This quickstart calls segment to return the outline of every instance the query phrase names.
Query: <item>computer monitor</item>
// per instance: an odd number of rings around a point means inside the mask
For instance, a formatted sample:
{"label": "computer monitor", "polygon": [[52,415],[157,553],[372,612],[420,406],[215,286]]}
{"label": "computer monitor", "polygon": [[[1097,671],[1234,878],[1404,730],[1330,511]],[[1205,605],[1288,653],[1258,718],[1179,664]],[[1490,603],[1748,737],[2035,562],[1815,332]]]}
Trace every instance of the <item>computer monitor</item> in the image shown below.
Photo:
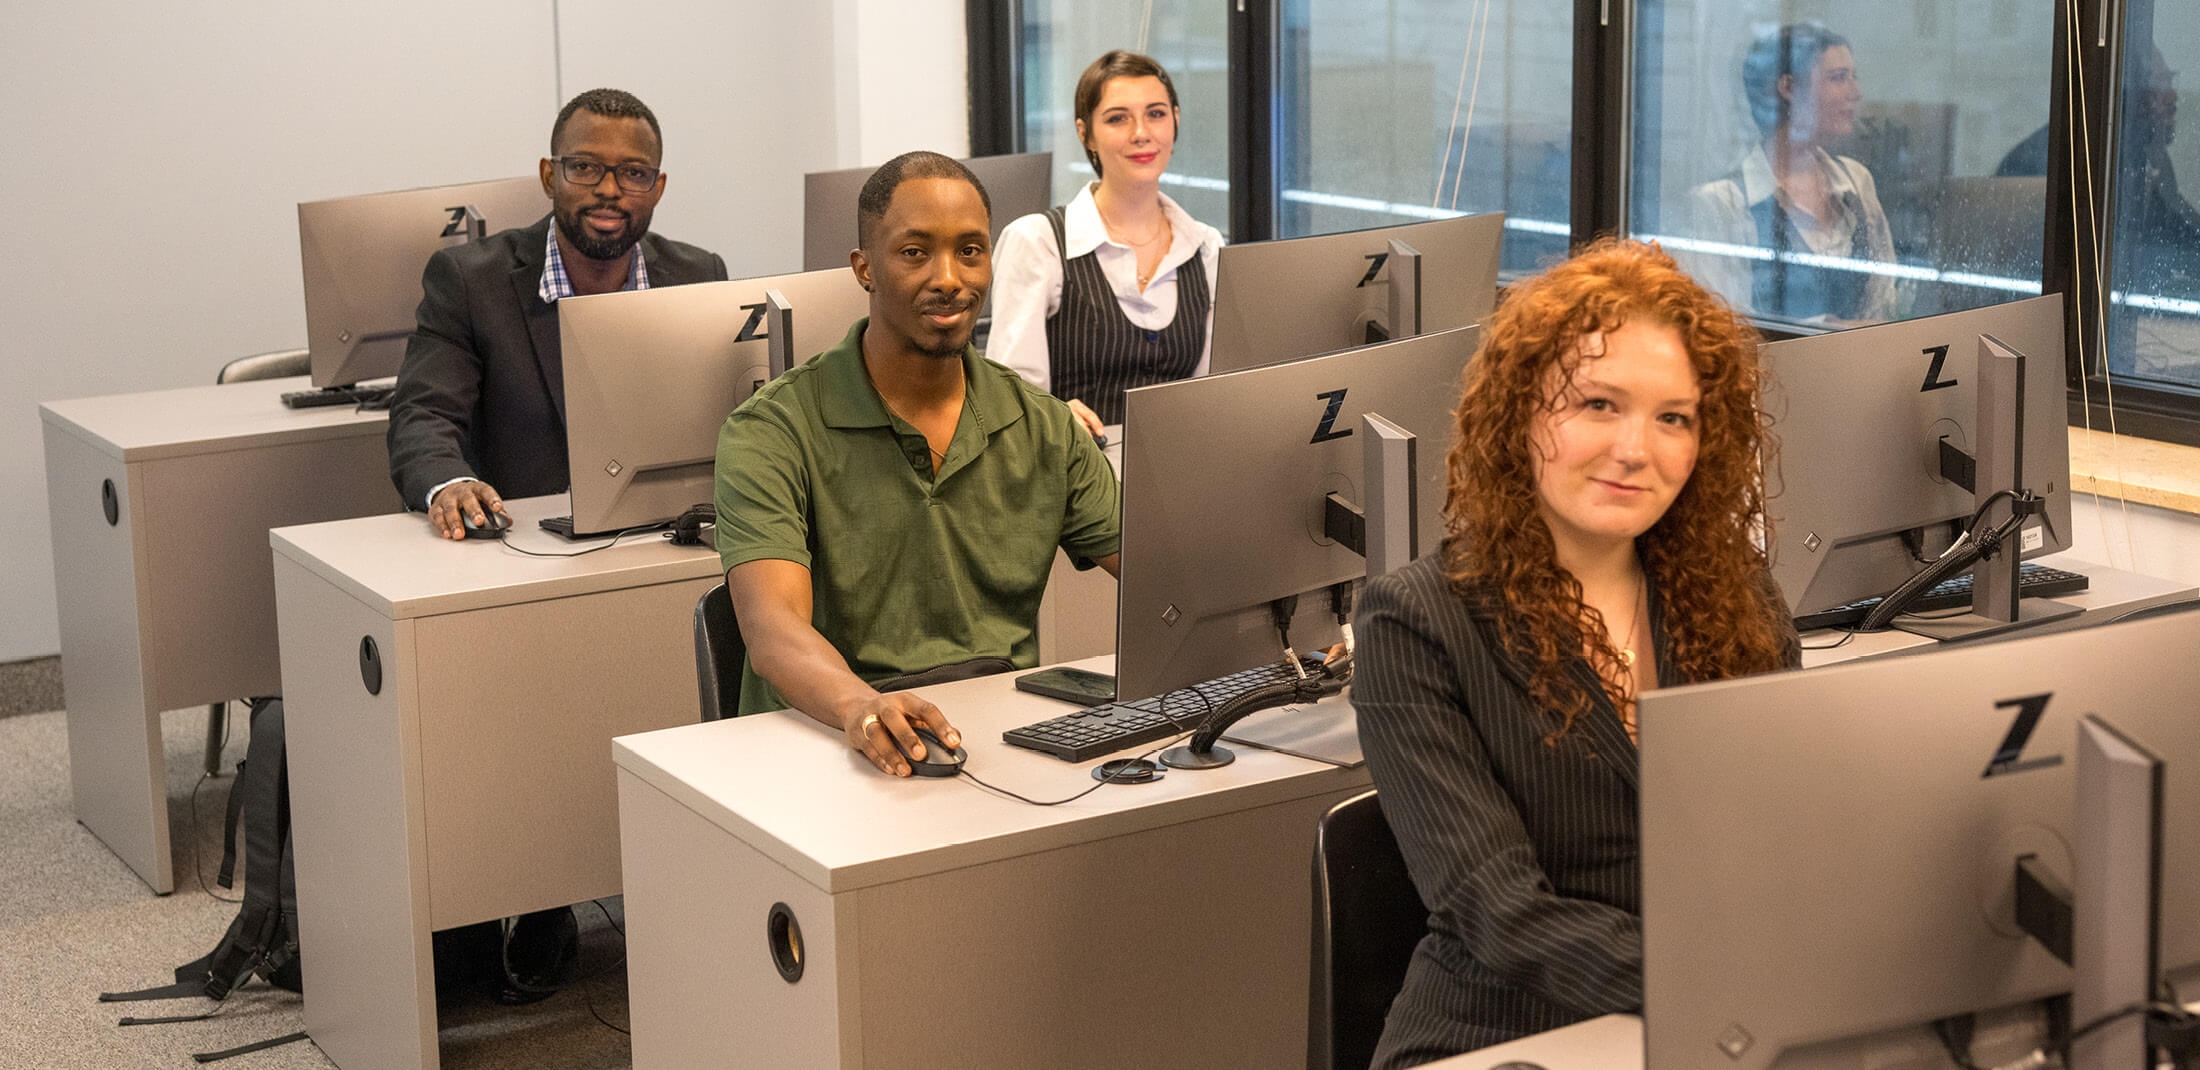
{"label": "computer monitor", "polygon": [[311,380],[316,387],[338,387],[397,374],[422,296],[422,276],[427,260],[441,248],[536,222],[550,210],[538,176],[528,176],[301,203],[297,206]]}
{"label": "computer monitor", "polygon": [[2072,539],[2061,297],[2051,295],[1978,309],[1767,344],[1759,352],[1768,378],[1765,399],[1779,451],[1767,509],[1773,521],[1772,568],[1793,613],[1812,613],[1892,591],[1942,550],[1975,509],[1973,493],[1943,474],[1941,440],[1975,455],[1978,440],[1977,361],[1982,334],[2026,355],[2022,420],[2023,479],[2046,506],[2020,533],[2021,555],[2027,559],[2069,548]]}
{"label": "computer monitor", "polygon": [[869,296],[846,265],[831,270],[567,298],[558,303],[575,538],[664,522],[714,498],[713,468],[719,431],[730,412],[770,377],[773,294],[784,298],[795,330],[785,343],[799,362],[837,343],[855,321],[868,314]]}
{"label": "computer monitor", "polygon": [[1323,589],[1364,575],[1364,558],[1329,537],[1327,494],[1364,504],[1372,495],[1363,478],[1363,414],[1377,414],[1414,435],[1418,454],[1415,520],[1422,555],[1441,544],[1445,465],[1463,373],[1479,342],[1480,330],[1470,326],[1279,365],[1129,390],[1124,428],[1122,532],[1116,672],[1118,701],[1140,699],[1278,659],[1281,652],[1267,603],[1303,593],[1290,635],[1301,650],[1327,645],[1339,632]]}
{"label": "computer monitor", "polygon": [[[1494,308],[1505,216],[1501,212],[1332,234],[1225,246],[1218,253],[1210,365],[1211,373],[1235,371],[1366,344],[1370,341],[1480,324]],[[1416,324],[1392,325],[1392,305],[1417,306]],[[1417,253],[1417,272],[1401,272],[1395,242]]]}
{"label": "computer monitor", "polygon": [[2200,683],[2200,612],[1817,669],[1651,692],[1641,697],[1640,794],[1647,1070],[1874,1065],[1870,1052],[1933,1046],[1918,1027],[1935,1020],[2071,991],[2074,972],[2015,922],[2015,862],[2026,854],[2067,887],[2087,845],[2073,816],[2080,719],[2096,716],[2153,751],[2166,767],[2158,968],[2185,980],[2200,963],[2200,733],[2193,728]]}
{"label": "computer monitor", "polygon": [[[848,266],[850,252],[858,246],[857,199],[863,184],[875,170],[875,166],[805,174],[804,270]],[[991,206],[991,235],[996,241],[1006,224],[1024,215],[1045,212],[1051,207],[1051,151],[961,159],[985,187]]]}

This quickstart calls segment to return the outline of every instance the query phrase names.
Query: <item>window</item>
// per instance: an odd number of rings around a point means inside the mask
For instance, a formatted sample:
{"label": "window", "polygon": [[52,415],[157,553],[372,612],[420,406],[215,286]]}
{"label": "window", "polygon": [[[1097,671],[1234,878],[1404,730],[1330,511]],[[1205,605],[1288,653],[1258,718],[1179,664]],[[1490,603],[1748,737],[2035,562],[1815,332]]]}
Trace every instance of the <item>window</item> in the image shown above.
{"label": "window", "polygon": [[2119,377],[2154,389],[2183,392],[2200,389],[2200,215],[2181,181],[2200,174],[2200,127],[2179,115],[2178,70],[2200,61],[2200,6],[2181,3],[2134,5],[2126,20],[2115,139],[2113,211],[2109,241],[2109,302],[2106,312],[2108,368]]}
{"label": "window", "polygon": [[1636,7],[1628,231],[1664,242],[1704,282],[1759,319],[1813,327],[1838,327],[1972,308],[2040,293],[2047,192],[2045,161],[2053,56],[2052,5],[2012,0],[1640,0]]}
{"label": "window", "polygon": [[1106,51],[1119,48],[1145,52],[1167,69],[1178,94],[1181,110],[1179,135],[1163,190],[1195,218],[1229,232],[1226,4],[1203,0],[1025,0],[1020,38],[1023,58],[1022,151],[1051,151],[1054,155],[1054,204],[1066,204],[1095,175],[1077,140],[1073,100],[1077,79],[1088,65]]}
{"label": "window", "polygon": [[1508,273],[1529,271],[1567,249],[1570,226],[1573,6],[1524,0],[1287,0],[1281,6],[1279,163],[1283,185],[1277,195],[1277,237],[1302,236],[1500,210],[1509,213],[1503,265]]}

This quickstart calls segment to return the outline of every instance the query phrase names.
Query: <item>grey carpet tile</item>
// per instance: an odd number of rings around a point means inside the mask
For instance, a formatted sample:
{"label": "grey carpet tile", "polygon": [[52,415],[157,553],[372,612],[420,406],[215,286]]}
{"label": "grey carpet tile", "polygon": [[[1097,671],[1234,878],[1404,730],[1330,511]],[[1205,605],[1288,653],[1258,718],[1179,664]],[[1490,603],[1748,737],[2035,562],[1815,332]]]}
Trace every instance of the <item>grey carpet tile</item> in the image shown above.
{"label": "grey carpet tile", "polygon": [[[169,713],[163,721],[178,892],[158,898],[71,817],[64,714],[49,712],[0,719],[0,871],[10,875],[0,886],[0,989],[14,1006],[0,1018],[0,1064],[8,1067],[171,1068],[196,1065],[189,1057],[303,1029],[301,997],[254,982],[232,994],[210,1021],[120,1028],[119,1017],[200,1013],[216,1006],[203,1000],[101,1005],[98,992],[149,987],[170,982],[174,966],[207,953],[223,933],[238,907],[213,897],[238,895],[212,886],[220,854],[220,825],[231,781],[228,776],[201,781],[204,710]],[[582,903],[583,967],[593,978],[532,1007],[505,1008],[478,994],[463,994],[444,1002],[439,1021],[441,1060],[448,1070],[525,1067],[549,1070],[614,1070],[632,1065],[627,1038],[596,1020],[627,1026],[623,941],[596,906]],[[326,1070],[333,1065],[311,1043],[297,1043],[219,1064],[245,1070]],[[245,713],[237,708],[224,768],[231,771],[244,751]],[[610,900],[609,913],[623,924],[617,900]]]}
{"label": "grey carpet tile", "polygon": [[49,656],[18,661],[0,662],[0,717],[58,710],[63,709],[63,688],[59,656]]}

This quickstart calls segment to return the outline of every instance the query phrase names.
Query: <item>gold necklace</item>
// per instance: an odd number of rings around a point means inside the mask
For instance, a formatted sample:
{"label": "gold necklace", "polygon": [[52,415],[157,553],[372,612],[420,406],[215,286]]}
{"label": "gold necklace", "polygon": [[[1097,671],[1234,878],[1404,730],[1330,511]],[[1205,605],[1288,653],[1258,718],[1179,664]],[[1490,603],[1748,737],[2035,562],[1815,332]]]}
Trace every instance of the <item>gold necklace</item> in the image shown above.
{"label": "gold necklace", "polygon": [[1636,662],[1635,640],[1640,619],[1646,608],[1643,604],[1646,600],[1646,577],[1638,573],[1638,598],[1633,600],[1635,612],[1631,613],[1626,643],[1617,652],[1623,666],[1631,670]]}
{"label": "gold necklace", "polygon": [[1118,227],[1106,218],[1104,213],[1099,212],[1097,204],[1095,204],[1096,214],[1100,215],[1104,226],[1112,237],[1134,248],[1142,248],[1153,243],[1156,239],[1170,230],[1170,223],[1166,215],[1163,215],[1158,226],[1145,238],[1134,240],[1125,239],[1118,234]]}
{"label": "gold necklace", "polygon": [[[918,431],[921,437],[924,433],[920,427],[919,429],[913,420],[885,400],[884,393],[880,393],[880,400],[890,413]],[[946,453],[931,445],[927,435],[925,441],[927,448],[933,456],[937,458],[940,465],[944,465],[946,458]]]}

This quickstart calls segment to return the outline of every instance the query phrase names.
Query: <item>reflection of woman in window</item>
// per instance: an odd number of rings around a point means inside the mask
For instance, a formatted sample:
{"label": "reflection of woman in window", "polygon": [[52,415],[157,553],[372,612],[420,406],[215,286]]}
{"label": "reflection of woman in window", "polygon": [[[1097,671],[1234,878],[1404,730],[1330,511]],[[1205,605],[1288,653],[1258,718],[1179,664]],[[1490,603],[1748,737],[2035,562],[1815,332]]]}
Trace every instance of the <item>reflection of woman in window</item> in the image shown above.
{"label": "reflection of woman in window", "polygon": [[1083,72],[1074,94],[1077,133],[1097,176],[1068,205],[1015,220],[1004,229],[994,254],[993,316],[987,356],[1067,401],[1075,415],[1096,433],[1102,425],[1122,423],[1125,390],[1206,373],[1211,329],[1212,285],[1221,233],[1189,216],[1159,188],[1178,132],[1179,106],[1167,71],[1146,55],[1118,50],[1103,55]]}
{"label": "reflection of woman in window", "polygon": [[1654,247],[1606,240],[1512,289],[1489,323],[1458,404],[1441,550],[1368,584],[1358,612],[1359,659],[1352,698],[1369,771],[1429,919],[1372,1061],[1381,1070],[1413,1066],[1606,1013],[1637,1011],[1643,998],[1635,697],[1654,688],[1794,667],[1800,655],[1785,605],[1754,539],[1765,517],[1756,334]]}
{"label": "reflection of woman in window", "polygon": [[1708,251],[1689,257],[1689,266],[1707,286],[1723,294],[1742,311],[1791,319],[1841,323],[1882,321],[1898,315],[1895,279],[1869,268],[1871,262],[1894,263],[1896,253],[1871,172],[1858,161],[1825,149],[1853,132],[1860,95],[1853,56],[1847,40],[1814,21],[1785,26],[1760,34],[1744,58],[1741,82],[1762,141],[1732,172],[1693,191],[1698,235],[1716,243],[1772,251],[1772,259],[1753,259],[1740,250]]}

